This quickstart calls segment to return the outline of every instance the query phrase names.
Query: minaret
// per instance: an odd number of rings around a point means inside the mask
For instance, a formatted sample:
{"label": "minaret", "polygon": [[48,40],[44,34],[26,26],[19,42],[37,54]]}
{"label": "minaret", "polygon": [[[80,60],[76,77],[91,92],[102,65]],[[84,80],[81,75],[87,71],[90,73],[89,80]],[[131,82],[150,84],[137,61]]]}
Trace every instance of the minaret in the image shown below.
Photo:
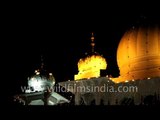
{"label": "minaret", "polygon": [[91,36],[91,41],[92,53],[96,52],[94,50],[95,43],[94,41],[95,37],[94,39],[94,33],[92,31]]}

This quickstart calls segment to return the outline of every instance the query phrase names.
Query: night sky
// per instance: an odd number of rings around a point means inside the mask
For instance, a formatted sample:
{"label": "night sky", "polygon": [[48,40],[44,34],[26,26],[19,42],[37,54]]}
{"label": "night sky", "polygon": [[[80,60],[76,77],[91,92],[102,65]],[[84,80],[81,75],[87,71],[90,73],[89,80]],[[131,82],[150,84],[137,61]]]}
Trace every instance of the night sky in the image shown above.
{"label": "night sky", "polygon": [[128,2],[128,6],[126,5],[102,4],[104,5],[94,4],[95,5],[90,4],[82,6],[78,6],[78,4],[74,6],[61,6],[57,8],[52,7],[47,8],[43,8],[42,6],[34,8],[26,7],[14,8],[13,10],[9,10],[6,20],[6,29],[11,33],[7,35],[6,42],[9,48],[5,55],[7,59],[7,63],[9,66],[9,71],[12,71],[12,80],[10,81],[11,87],[13,93],[18,93],[21,85],[25,85],[27,82],[27,77],[28,77],[34,74],[34,70],[40,67],[41,54],[43,55],[46,68],[48,71],[52,72],[57,82],[64,81],[69,79],[73,81],[74,75],[78,73],[77,69],[77,64],[79,59],[84,56],[84,54],[90,50],[90,40],[91,32],[94,32],[95,36],[95,44],[96,42],[95,50],[106,58],[107,62],[107,73],[113,76],[119,76],[119,70],[116,61],[116,53],[119,42],[125,31],[133,26],[138,24],[144,20],[154,22],[159,20],[158,7],[154,7],[152,10],[147,7],[150,7],[145,5],[139,4],[131,7]]}

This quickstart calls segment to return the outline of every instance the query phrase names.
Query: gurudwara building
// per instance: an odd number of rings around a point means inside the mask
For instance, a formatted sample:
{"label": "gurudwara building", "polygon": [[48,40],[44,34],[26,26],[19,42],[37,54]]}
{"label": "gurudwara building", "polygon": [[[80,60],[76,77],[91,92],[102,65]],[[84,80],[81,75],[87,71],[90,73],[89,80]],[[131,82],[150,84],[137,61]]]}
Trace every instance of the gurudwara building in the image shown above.
{"label": "gurudwara building", "polygon": [[109,75],[104,76],[100,76],[100,70],[103,70],[107,68],[107,64],[105,58],[98,54],[94,50],[94,46],[95,46],[93,33],[91,38],[92,54],[83,59],[80,59],[78,63],[78,69],[79,71],[77,75],[75,75],[75,81],[69,81],[58,83],[67,89],[67,90],[72,92],[75,96],[75,105],[79,105],[83,104],[88,105],[94,104],[98,105],[102,104],[107,105],[139,105],[157,104],[160,100],[160,25],[140,25],[142,26],[133,27],[125,32],[119,43],[117,51],[117,61],[120,72],[120,76],[116,78],[111,78],[107,76]]}
{"label": "gurudwara building", "polygon": [[[102,70],[104,74],[104,72],[107,68],[107,62],[104,57],[95,51],[95,38],[93,32],[91,35],[91,53],[86,54],[85,58],[81,58],[78,62],[78,73],[74,77],[74,81],[68,81],[60,82],[57,84],[74,95],[73,99],[75,105],[92,105],[90,104],[99,105],[101,104],[106,105],[139,105],[160,104],[160,25],[149,25],[147,24],[139,26],[133,27],[126,31],[122,37],[119,43],[117,51],[117,61],[120,72],[120,76],[116,78],[113,78],[107,75],[107,72],[105,75],[101,75]],[[66,103],[70,104],[71,100],[69,100],[54,91],[48,91],[47,86],[54,86],[55,80],[51,73],[46,76],[41,76],[41,71],[36,71],[36,75],[30,77],[27,85],[41,91],[35,92],[26,90],[26,94],[15,96],[19,99],[23,100],[26,105],[32,105],[40,103],[42,105],[56,105],[62,103]]]}

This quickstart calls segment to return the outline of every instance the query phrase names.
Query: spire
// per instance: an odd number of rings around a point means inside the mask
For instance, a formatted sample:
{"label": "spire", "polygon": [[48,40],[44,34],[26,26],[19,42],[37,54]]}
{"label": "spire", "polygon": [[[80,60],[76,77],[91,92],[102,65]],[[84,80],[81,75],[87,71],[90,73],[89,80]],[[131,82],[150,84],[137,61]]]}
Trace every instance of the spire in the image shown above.
{"label": "spire", "polygon": [[38,69],[36,70],[35,71],[36,75],[43,74],[45,74],[46,70],[45,69],[44,58],[42,54],[40,60],[40,65]]}
{"label": "spire", "polygon": [[94,33],[92,31],[91,36],[91,41],[92,53],[96,52],[94,50],[95,43],[94,41],[95,37],[94,39]]}
{"label": "spire", "polygon": [[41,70],[45,69],[44,68],[44,62],[43,55],[41,55]]}

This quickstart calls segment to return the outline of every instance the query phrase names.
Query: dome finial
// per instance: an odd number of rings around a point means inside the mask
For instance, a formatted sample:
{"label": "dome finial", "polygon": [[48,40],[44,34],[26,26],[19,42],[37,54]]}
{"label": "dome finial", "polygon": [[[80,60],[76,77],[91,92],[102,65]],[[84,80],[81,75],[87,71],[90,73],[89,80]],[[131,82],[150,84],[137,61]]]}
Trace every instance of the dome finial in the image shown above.
{"label": "dome finial", "polygon": [[94,53],[94,48],[95,44],[94,40],[95,38],[94,37],[94,33],[92,31],[91,36],[91,41],[92,53]]}
{"label": "dome finial", "polygon": [[41,55],[41,70],[45,69],[44,68],[44,62],[43,55]]}

